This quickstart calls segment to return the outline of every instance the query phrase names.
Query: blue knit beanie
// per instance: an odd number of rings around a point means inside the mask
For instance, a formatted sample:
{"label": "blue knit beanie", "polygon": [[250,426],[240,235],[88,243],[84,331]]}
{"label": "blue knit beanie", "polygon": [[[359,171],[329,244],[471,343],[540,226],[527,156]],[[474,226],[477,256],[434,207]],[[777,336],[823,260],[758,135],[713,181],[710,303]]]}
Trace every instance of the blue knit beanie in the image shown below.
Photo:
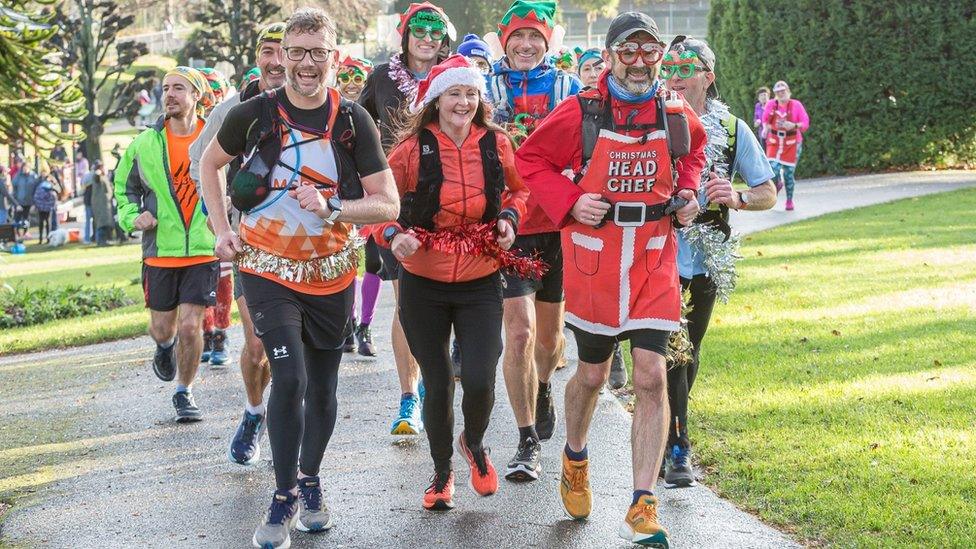
{"label": "blue knit beanie", "polygon": [[492,58],[488,44],[481,39],[477,34],[468,34],[463,37],[461,42],[457,47],[457,53],[467,57],[482,57],[490,63]]}

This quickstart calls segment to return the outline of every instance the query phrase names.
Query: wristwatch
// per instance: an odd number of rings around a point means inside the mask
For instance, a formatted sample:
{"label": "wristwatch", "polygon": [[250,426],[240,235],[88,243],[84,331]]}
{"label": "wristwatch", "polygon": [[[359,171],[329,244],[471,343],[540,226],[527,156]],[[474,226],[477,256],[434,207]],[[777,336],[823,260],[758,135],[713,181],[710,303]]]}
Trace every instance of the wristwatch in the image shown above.
{"label": "wristwatch", "polygon": [[383,231],[382,235],[385,241],[388,245],[392,245],[392,241],[394,237],[402,231],[400,228],[394,225],[390,225]]}
{"label": "wristwatch", "polygon": [[327,205],[330,211],[330,215],[324,219],[327,223],[333,223],[338,217],[342,210],[342,204],[341,199],[337,196],[331,196],[327,201]]}
{"label": "wristwatch", "polygon": [[738,194],[740,202],[742,206],[741,210],[742,209],[746,209],[747,204],[748,204],[747,196],[744,192],[738,191]]}

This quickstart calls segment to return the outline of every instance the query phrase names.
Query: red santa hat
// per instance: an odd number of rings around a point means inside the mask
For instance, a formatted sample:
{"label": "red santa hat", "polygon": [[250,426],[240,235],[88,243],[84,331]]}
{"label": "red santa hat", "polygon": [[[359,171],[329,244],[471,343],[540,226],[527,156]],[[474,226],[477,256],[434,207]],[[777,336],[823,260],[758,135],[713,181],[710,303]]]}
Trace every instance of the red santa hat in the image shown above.
{"label": "red santa hat", "polygon": [[458,85],[465,85],[477,88],[484,97],[486,93],[486,83],[484,74],[462,55],[454,54],[432,68],[425,79],[419,82],[416,98],[411,107],[412,112],[420,111],[429,103],[435,100],[450,87]]}

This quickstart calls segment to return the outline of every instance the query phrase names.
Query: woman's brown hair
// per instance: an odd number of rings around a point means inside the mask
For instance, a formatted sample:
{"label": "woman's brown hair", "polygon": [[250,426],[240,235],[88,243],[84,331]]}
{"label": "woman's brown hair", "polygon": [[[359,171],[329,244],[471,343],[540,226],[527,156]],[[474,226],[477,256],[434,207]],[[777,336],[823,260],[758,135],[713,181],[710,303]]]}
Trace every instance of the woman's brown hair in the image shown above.
{"label": "woman's brown hair", "polygon": [[[395,117],[396,137],[394,148],[403,142],[419,134],[421,130],[429,124],[439,120],[437,105],[437,99],[431,101],[416,113],[410,113],[405,102],[399,116]],[[512,139],[505,130],[490,119],[493,109],[482,93],[479,97],[479,104],[472,121],[473,125],[480,126],[492,131],[499,132]]]}

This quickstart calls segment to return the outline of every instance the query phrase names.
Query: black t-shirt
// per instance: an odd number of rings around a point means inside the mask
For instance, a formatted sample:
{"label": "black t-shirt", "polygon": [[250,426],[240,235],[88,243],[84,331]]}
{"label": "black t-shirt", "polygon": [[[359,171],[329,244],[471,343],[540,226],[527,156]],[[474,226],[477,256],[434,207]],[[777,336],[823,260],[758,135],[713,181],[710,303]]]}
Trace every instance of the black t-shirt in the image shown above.
{"label": "black t-shirt", "polygon": [[[388,163],[379,139],[379,135],[372,117],[358,104],[350,103],[355,131],[355,145],[351,152],[359,177],[365,177],[388,169]],[[247,134],[250,127],[259,118],[261,106],[257,98],[253,98],[235,106],[229,111],[216,136],[219,144],[228,155],[237,156],[246,152]],[[312,109],[301,109],[291,104],[285,93],[279,94],[281,103],[288,115],[294,122],[319,131],[325,131],[332,107],[328,102],[320,108]],[[348,123],[348,117],[338,115],[333,132],[334,137],[342,135]]]}

